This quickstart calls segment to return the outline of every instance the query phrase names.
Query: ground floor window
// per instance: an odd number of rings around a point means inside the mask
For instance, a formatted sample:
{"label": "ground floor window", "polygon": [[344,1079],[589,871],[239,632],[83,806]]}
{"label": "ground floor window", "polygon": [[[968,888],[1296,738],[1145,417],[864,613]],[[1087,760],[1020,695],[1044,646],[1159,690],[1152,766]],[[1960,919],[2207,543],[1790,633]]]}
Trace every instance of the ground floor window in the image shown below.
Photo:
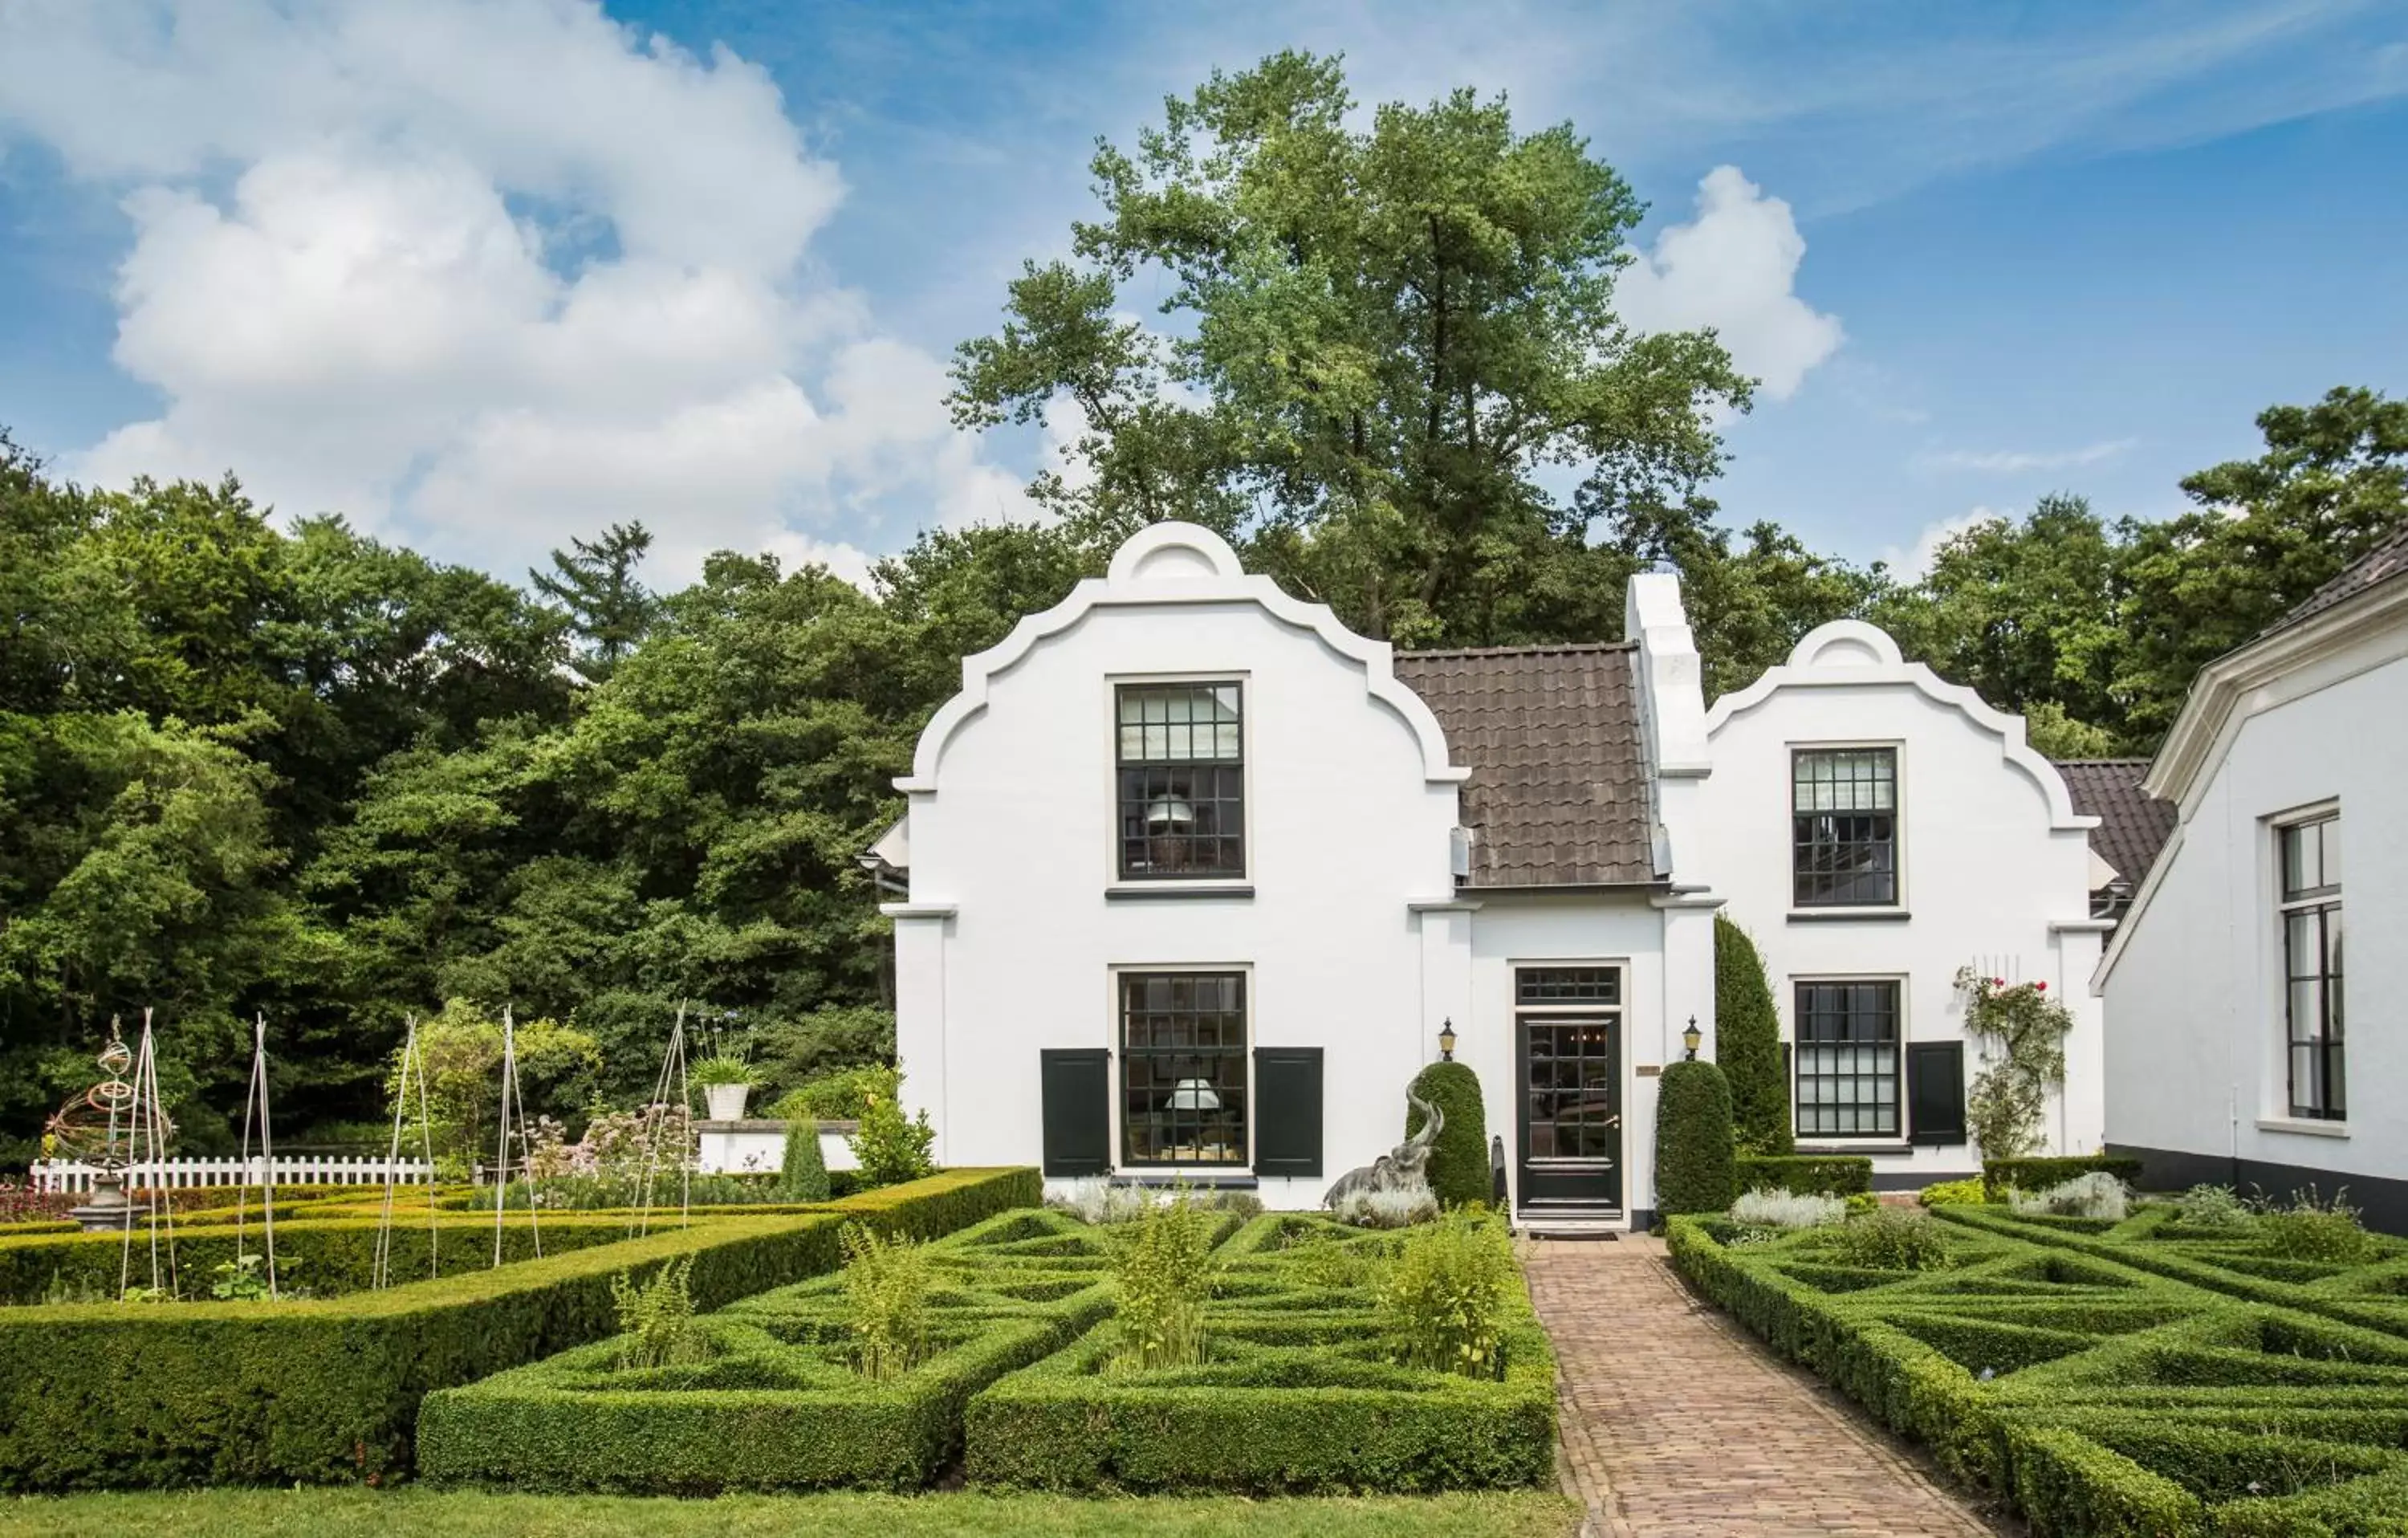
{"label": "ground floor window", "polygon": [[1119,973],[1124,1162],[1130,1164],[1244,1164],[1248,1161],[1247,977],[1242,971],[1127,972]]}
{"label": "ground floor window", "polygon": [[1894,980],[1799,982],[1796,993],[1796,1133],[1801,1137],[1896,1136],[1899,1131],[1899,984]]}

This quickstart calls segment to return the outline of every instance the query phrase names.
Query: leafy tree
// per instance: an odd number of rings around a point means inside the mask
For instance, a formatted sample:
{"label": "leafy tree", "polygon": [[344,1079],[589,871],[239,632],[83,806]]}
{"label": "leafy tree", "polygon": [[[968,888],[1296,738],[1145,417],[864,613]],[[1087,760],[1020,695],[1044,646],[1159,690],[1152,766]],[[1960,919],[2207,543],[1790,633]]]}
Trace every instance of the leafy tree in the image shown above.
{"label": "leafy tree", "polygon": [[640,522],[609,525],[594,541],[572,538],[569,551],[552,551],[552,570],[529,569],[529,579],[536,591],[567,608],[575,632],[587,642],[587,651],[576,660],[578,670],[594,683],[606,678],[648,632],[657,611],[657,599],[636,580],[635,571],[651,547],[652,537]]}
{"label": "leafy tree", "polygon": [[1734,1134],[1740,1154],[1781,1157],[1795,1151],[1788,1092],[1780,1048],[1778,1017],[1759,954],[1747,932],[1725,914],[1716,913],[1714,924],[1715,1003],[1715,1056],[1728,1083],[1733,1104]]}
{"label": "leafy tree", "polygon": [[2199,507],[2159,523],[2123,522],[2125,613],[2130,639],[2114,681],[2135,737],[2152,743],[2170,726],[2197,669],[2273,624],[2408,520],[2408,403],[2362,388],[2335,388],[2312,406],[2272,406],[2256,419],[2266,447],[2260,457],[2220,464],[2185,479],[2181,488]]}
{"label": "leafy tree", "polygon": [[[1031,493],[1079,521],[1114,531],[1172,516],[1263,537],[1257,563],[1368,632],[1409,644],[1489,640],[1522,628],[1518,595],[1552,587],[1542,570],[1587,553],[1549,484],[1569,468],[1617,503],[1692,487],[1721,462],[1708,410],[1746,405],[1750,389],[1710,334],[1633,335],[1613,313],[1612,285],[1642,207],[1568,124],[1517,135],[1505,103],[1460,91],[1423,108],[1386,103],[1357,129],[1339,61],[1286,51],[1172,100],[1131,152],[1104,144],[1093,158],[1101,217],[1073,224],[1071,260],[1028,266],[1009,291],[1004,326],[958,349],[952,406],[965,426],[1030,422],[1067,404],[1082,419],[1085,477],[1039,476]],[[1167,275],[1174,335],[1159,335],[1121,315],[1122,294],[1142,267]]]}

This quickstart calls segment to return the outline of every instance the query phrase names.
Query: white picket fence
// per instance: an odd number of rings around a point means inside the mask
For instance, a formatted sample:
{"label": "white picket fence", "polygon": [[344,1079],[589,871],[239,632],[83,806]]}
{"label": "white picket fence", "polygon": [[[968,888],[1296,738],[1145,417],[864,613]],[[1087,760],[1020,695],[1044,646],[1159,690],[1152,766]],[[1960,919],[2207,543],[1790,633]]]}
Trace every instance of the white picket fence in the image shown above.
{"label": "white picket fence", "polygon": [[[271,1177],[277,1186],[321,1185],[383,1185],[390,1177],[402,1184],[424,1184],[430,1176],[425,1160],[318,1157],[279,1157],[271,1160],[255,1157],[251,1158],[179,1158],[128,1167],[128,1186],[138,1188],[186,1188],[263,1184]],[[97,1171],[91,1165],[63,1159],[34,1162],[30,1171],[35,1190],[82,1195],[92,1190]]]}

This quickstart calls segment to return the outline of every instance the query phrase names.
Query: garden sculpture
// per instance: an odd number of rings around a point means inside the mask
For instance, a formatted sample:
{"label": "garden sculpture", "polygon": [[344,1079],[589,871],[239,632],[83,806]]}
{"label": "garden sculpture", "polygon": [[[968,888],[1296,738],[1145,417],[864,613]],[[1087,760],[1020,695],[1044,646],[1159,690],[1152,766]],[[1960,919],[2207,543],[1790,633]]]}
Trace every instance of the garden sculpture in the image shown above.
{"label": "garden sculpture", "polygon": [[1332,1185],[1325,1197],[1324,1206],[1335,1210],[1342,1200],[1359,1192],[1426,1190],[1426,1170],[1431,1148],[1445,1121],[1440,1107],[1416,1097],[1409,1088],[1406,1099],[1424,1114],[1422,1128],[1369,1166],[1353,1169]]}

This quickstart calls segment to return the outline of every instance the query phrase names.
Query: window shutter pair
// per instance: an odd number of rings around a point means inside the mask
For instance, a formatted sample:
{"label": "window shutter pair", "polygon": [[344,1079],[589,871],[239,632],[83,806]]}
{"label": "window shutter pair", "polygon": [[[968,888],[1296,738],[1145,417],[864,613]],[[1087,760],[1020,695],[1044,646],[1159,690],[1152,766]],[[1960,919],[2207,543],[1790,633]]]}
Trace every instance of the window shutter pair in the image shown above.
{"label": "window shutter pair", "polygon": [[[1102,1049],[1050,1049],[1040,1051],[1042,1173],[1055,1178],[1109,1175],[1113,1162],[1110,1136],[1111,1085],[1110,1054]],[[1255,1174],[1264,1177],[1318,1177],[1322,1171],[1323,1112],[1323,1049],[1262,1047],[1255,1051],[1254,1099],[1252,1114]]]}
{"label": "window shutter pair", "polygon": [[1961,1145],[1968,1142],[1965,1109],[1964,1047],[1961,1042],[1910,1043],[1906,1049],[1907,1102],[1912,1143],[1922,1145]]}

